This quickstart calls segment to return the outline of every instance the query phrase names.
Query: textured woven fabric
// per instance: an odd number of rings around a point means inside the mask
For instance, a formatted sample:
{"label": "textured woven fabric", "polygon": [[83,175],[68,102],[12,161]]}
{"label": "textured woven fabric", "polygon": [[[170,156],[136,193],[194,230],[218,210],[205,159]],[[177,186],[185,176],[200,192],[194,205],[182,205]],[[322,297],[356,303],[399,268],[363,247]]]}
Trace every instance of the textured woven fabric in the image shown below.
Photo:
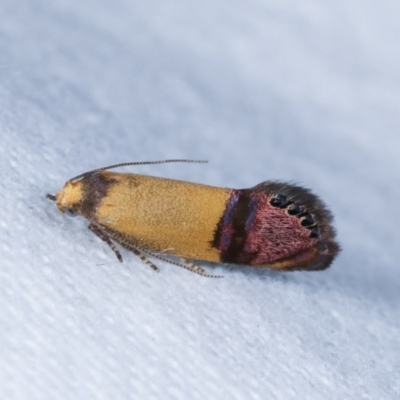
{"label": "textured woven fabric", "polygon": [[[396,51],[400,38],[397,2],[243,1],[90,1],[1,0],[0,11],[0,400],[134,399],[244,399],[400,399],[399,373],[400,329],[399,232],[398,228],[400,121],[399,115],[400,67]],[[202,265],[208,272],[225,276],[221,279],[204,278],[157,260],[158,275],[131,253],[121,250],[125,262],[121,265],[109,248],[87,229],[87,221],[62,215],[44,195],[58,191],[66,180],[87,170],[118,162],[180,158],[209,159],[210,164],[143,166],[130,171],[237,188],[249,187],[268,179],[293,180],[315,190],[333,210],[343,251],[330,269],[319,273],[279,273],[222,265]]]}

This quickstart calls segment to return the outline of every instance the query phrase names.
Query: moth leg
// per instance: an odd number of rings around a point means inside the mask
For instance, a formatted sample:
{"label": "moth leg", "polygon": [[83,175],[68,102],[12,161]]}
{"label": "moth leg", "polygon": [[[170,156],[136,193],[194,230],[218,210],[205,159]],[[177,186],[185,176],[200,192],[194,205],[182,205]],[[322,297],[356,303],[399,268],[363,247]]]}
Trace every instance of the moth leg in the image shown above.
{"label": "moth leg", "polygon": [[[150,256],[162,261],[173,265],[178,266],[185,269],[188,269],[187,266],[177,262],[165,257],[160,256],[158,253],[154,253],[150,251],[141,249],[142,252]],[[202,271],[205,273],[205,272],[203,269]]]}
{"label": "moth leg", "polygon": [[119,244],[128,250],[131,251],[136,255],[146,264],[156,272],[158,272],[160,271],[158,267],[149,260],[146,256],[142,254],[142,251],[131,245],[125,242],[121,241],[120,240]]}
{"label": "moth leg", "polygon": [[183,263],[176,262],[167,258],[165,258],[161,256],[160,255],[146,250],[140,249],[140,251],[151,256],[160,260],[171,264],[185,269],[195,273],[202,276],[212,278],[221,278],[224,276],[220,276],[207,274],[205,270],[191,262],[183,258],[180,258],[182,262]]}
{"label": "moth leg", "polygon": [[181,257],[182,263],[179,263],[163,257],[159,255],[148,250],[142,249],[141,247],[137,247],[126,241],[124,237],[111,231],[107,231],[105,228],[106,233],[103,233],[103,229],[101,227],[93,226],[93,223],[90,225],[95,229],[107,239],[105,239],[96,232],[96,234],[104,240],[108,240],[111,244],[109,244],[112,248],[116,248],[111,241],[110,237],[119,244],[126,249],[133,252],[136,255],[146,264],[151,267],[154,271],[159,272],[159,268],[148,259],[144,254],[146,254],[150,256],[188,270],[197,274],[205,277],[216,278],[222,278],[222,276],[214,275],[207,274],[205,270],[191,262]]}
{"label": "moth leg", "polygon": [[199,266],[192,262],[182,257],[180,257],[180,259],[184,265],[182,267],[192,272],[205,277],[216,278],[224,278],[222,277],[224,276],[207,274],[205,270]]}
{"label": "moth leg", "polygon": [[120,262],[124,261],[123,260],[121,255],[119,251],[116,247],[112,242],[109,236],[105,233],[102,230],[92,223],[87,227],[93,232],[93,233],[101,239],[108,244],[108,245],[113,251]]}
{"label": "moth leg", "polygon": [[182,258],[182,263],[179,263],[167,258],[163,257],[158,254],[154,253],[150,251],[141,249],[141,248],[137,249],[130,245],[125,244],[124,242],[119,243],[127,249],[132,251],[142,259],[142,260],[153,268],[157,268],[156,270],[158,273],[159,269],[146,258],[141,253],[146,254],[157,259],[188,270],[195,273],[205,277],[216,278],[222,278],[222,276],[216,276],[207,274],[205,270],[199,267],[194,264],[187,261]]}

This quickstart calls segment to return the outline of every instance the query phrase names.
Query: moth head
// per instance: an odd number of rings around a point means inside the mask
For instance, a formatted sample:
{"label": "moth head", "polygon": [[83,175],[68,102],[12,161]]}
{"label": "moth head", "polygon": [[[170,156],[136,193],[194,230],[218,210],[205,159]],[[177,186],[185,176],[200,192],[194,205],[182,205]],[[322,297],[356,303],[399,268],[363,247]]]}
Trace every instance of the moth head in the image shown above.
{"label": "moth head", "polygon": [[79,212],[80,206],[82,202],[83,198],[82,181],[80,180],[78,181],[67,181],[63,188],[55,195],[47,195],[47,199],[48,198],[56,202],[57,207],[61,213],[70,212]]}

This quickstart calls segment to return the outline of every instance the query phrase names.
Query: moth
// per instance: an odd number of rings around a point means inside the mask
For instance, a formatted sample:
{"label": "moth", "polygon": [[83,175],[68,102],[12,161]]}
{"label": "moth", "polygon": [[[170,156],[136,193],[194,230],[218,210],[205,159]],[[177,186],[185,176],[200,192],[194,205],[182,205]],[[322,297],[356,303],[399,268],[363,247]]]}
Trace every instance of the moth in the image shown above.
{"label": "moth", "polygon": [[[166,160],[160,161],[122,163],[89,171],[68,180],[56,195],[47,194],[47,198],[54,200],[60,212],[72,211],[89,220],[89,229],[109,246],[122,263],[122,257],[115,243],[137,255],[154,270],[159,270],[146,256],[152,256],[185,268],[200,275],[215,277],[196,264],[194,260],[216,263],[227,263],[270,268],[283,271],[304,270],[312,271],[327,269],[340,250],[332,222],[332,214],[321,200],[308,189],[293,184],[276,181],[267,181],[246,189],[233,189],[159,177],[110,171],[115,168],[134,165],[155,164],[174,162],[203,162],[190,160]],[[181,257],[181,263],[170,260],[170,255]]]}

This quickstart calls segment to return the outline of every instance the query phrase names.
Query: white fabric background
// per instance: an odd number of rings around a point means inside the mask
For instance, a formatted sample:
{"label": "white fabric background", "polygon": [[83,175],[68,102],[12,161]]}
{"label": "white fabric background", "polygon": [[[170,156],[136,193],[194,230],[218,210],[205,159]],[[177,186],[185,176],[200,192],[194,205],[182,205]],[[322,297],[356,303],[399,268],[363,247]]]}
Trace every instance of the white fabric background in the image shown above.
{"label": "white fabric background", "polygon": [[[85,1],[1,0],[0,11],[0,399],[399,399],[400,391],[399,175],[400,121],[400,3],[386,0],[282,1],[263,0],[177,1],[91,0]],[[343,251],[330,270],[319,273],[274,273],[224,265],[207,271],[226,276],[220,280],[203,278],[163,262],[156,262],[162,271],[157,275],[132,254],[123,251],[124,263],[120,264],[112,252],[86,229],[87,221],[61,215],[44,194],[57,192],[68,178],[93,168],[119,162],[179,158],[209,159],[209,165],[171,165],[135,168],[131,171],[231,187],[249,187],[266,179],[283,179],[302,183],[321,195],[333,210]]]}

